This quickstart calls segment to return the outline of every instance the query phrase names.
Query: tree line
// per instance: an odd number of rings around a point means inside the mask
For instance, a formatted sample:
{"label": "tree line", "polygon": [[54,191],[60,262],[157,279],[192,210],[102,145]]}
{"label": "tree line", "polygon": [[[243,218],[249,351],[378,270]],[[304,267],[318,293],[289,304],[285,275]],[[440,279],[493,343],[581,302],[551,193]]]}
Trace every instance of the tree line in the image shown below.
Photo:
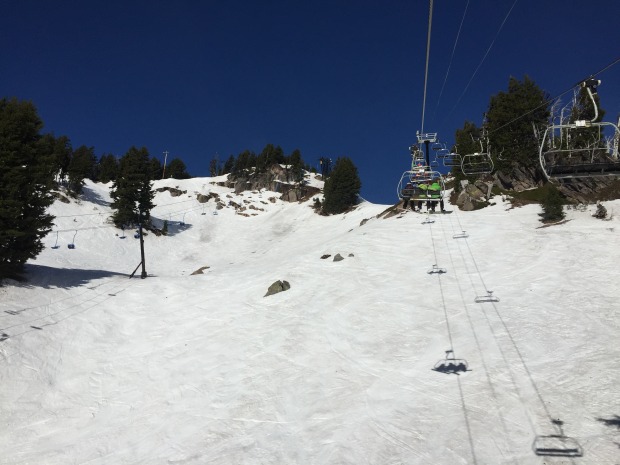
{"label": "tree line", "polygon": [[[52,229],[54,217],[47,212],[61,186],[69,195],[76,197],[82,193],[85,179],[105,183],[111,182],[112,220],[117,227],[132,227],[140,223],[146,227],[151,226],[150,213],[153,207],[154,192],[151,181],[166,178],[184,179],[190,176],[183,161],[175,157],[165,168],[158,159],[150,155],[146,147],[132,147],[120,158],[112,154],[96,156],[94,147],[82,145],[74,149],[68,137],[42,133],[43,123],[32,102],[3,98],[0,102],[0,280],[7,278],[20,279],[25,263],[38,255],[43,248],[42,240]],[[290,174],[293,182],[303,182],[303,171],[312,169],[304,163],[298,148],[286,156],[280,146],[267,144],[258,155],[246,149],[236,157],[231,155],[222,166],[215,158],[210,165],[211,176],[223,174],[263,173],[275,163],[282,164]],[[349,159],[338,160],[331,179],[326,184],[324,213],[338,213],[356,201],[360,184],[356,169]],[[355,179],[349,178],[352,172]]]}

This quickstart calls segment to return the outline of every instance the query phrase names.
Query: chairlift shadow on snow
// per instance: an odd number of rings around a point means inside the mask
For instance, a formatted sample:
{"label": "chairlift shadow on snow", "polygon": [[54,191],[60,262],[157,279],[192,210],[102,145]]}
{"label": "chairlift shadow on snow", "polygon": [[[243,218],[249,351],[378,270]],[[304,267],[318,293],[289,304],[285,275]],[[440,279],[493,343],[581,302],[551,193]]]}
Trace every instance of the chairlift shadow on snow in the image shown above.
{"label": "chairlift shadow on snow", "polygon": [[564,434],[563,427],[564,422],[559,419],[555,419],[551,422],[557,430],[555,434],[545,435],[540,435],[536,436],[533,446],[534,453],[538,456],[563,457],[583,457],[583,450],[577,440]]}
{"label": "chairlift shadow on snow", "polygon": [[80,269],[64,268],[56,268],[42,265],[27,263],[25,266],[25,278],[24,287],[33,288],[39,287],[44,289],[55,288],[68,288],[81,286],[98,279],[115,276],[122,276],[126,277],[127,273],[121,273],[105,270]]}
{"label": "chairlift shadow on snow", "polygon": [[453,350],[445,350],[446,354],[445,359],[439,360],[431,370],[446,374],[454,374],[459,375],[464,372],[471,371],[466,360],[455,357]]}

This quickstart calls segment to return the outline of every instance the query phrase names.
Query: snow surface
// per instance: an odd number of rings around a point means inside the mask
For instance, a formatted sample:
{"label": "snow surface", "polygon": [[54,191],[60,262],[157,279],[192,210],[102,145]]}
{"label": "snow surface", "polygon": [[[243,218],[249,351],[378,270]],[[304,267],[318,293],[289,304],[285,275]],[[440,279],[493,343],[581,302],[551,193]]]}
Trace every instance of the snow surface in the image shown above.
{"label": "snow surface", "polygon": [[[0,288],[0,329],[7,336],[0,343],[0,464],[616,464],[620,463],[620,362],[618,306],[619,220],[602,221],[592,218],[593,205],[585,211],[569,210],[566,223],[541,228],[538,205],[514,208],[500,197],[485,210],[431,216],[435,223],[423,224],[426,216],[415,213],[377,218],[388,206],[365,203],[346,215],[318,217],[308,203],[284,203],[272,192],[235,194],[206,178],[155,182],[155,187],[176,187],[188,192],[178,197],[158,192],[153,213],[158,224],[169,219],[169,237],[145,236],[147,279],[127,278],[140,261],[139,241],[109,225],[109,185],[87,183],[82,201],[56,202],[50,210],[57,216],[58,250],[55,232],[45,237],[46,249],[28,265],[28,283],[9,282]],[[564,421],[564,433],[579,442],[585,455],[579,458],[535,456],[533,446],[536,436],[558,434],[553,419]],[[472,370],[455,375],[431,370],[450,348]],[[215,201],[200,205],[195,193],[214,192],[247,208],[243,217],[227,206],[214,215]],[[278,279],[290,281],[291,290],[264,298],[268,286]],[[501,302],[476,304],[474,298],[491,290]],[[612,215],[620,210],[619,200],[605,204]],[[447,269],[447,274],[427,274],[434,264]],[[453,239],[464,229],[470,237]],[[205,265],[204,274],[190,275]],[[339,252],[345,260],[331,260]]]}

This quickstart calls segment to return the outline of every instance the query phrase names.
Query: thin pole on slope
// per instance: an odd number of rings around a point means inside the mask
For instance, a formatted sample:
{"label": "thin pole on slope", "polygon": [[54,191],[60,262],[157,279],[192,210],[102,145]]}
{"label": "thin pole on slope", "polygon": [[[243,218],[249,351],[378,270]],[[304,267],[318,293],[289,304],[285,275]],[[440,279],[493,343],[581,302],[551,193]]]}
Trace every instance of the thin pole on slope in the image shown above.
{"label": "thin pole on slope", "polygon": [[162,179],[165,179],[165,172],[167,160],[167,157],[169,153],[167,150],[163,152],[165,157],[164,159],[164,163],[162,175]]}
{"label": "thin pole on slope", "polygon": [[428,74],[429,62],[430,52],[431,30],[432,22],[433,4],[433,0],[430,0],[429,13],[427,44],[426,56],[425,75],[424,84],[423,103],[421,123],[421,129],[420,131],[423,135],[424,131],[425,109],[427,92]]}

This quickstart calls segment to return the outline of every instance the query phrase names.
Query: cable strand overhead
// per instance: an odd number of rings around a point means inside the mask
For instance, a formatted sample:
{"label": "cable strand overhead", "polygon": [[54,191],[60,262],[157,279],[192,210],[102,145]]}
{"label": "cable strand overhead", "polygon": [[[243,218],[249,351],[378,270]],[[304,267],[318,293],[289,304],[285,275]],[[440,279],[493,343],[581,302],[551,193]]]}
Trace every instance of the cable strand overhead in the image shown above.
{"label": "cable strand overhead", "polygon": [[424,84],[423,103],[422,108],[421,129],[421,133],[424,133],[425,107],[426,103],[427,88],[428,78],[429,60],[430,54],[431,29],[432,24],[433,4],[433,0],[430,0],[429,13],[428,29],[427,42],[426,59],[425,72]]}
{"label": "cable strand overhead", "polygon": [[496,34],[483,57],[479,64],[475,70],[462,93],[457,100],[454,106],[450,111],[448,115],[452,113],[456,108],[467,91],[472,82],[491,50],[503,27],[511,13],[519,0],[515,0],[512,5],[501,24]]}

